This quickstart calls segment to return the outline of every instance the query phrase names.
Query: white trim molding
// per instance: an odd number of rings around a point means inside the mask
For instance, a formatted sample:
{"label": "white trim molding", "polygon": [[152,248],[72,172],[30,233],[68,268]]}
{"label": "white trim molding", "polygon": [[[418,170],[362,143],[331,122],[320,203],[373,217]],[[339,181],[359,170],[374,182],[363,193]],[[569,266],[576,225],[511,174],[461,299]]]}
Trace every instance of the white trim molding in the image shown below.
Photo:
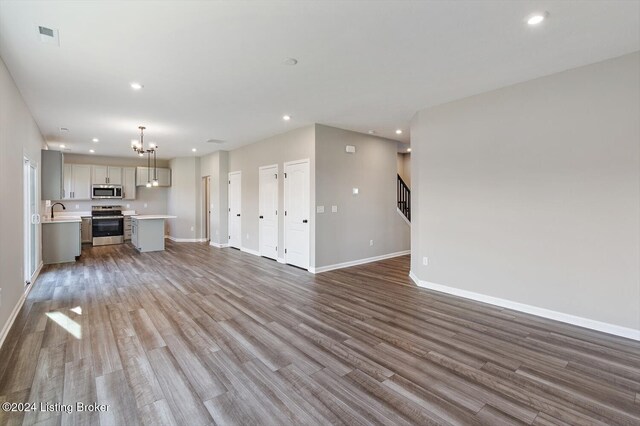
{"label": "white trim molding", "polygon": [[404,251],[396,252],[372,257],[330,265],[313,268],[313,267],[308,268],[309,272],[316,274],[333,270],[345,268],[369,263],[387,259],[401,256],[410,254],[410,250],[406,250]]}
{"label": "white trim molding", "polygon": [[0,333],[0,349],[2,346],[21,309],[22,308],[27,297],[33,287],[42,267],[42,262],[40,266],[34,275],[35,277],[30,285],[26,289],[16,304],[11,314]]}
{"label": "white trim molding", "polygon": [[417,286],[435,291],[452,295],[517,311],[578,326],[585,328],[640,341],[640,330],[630,328],[603,322],[535,306],[482,294],[421,280],[411,271],[409,276],[415,282]]}
{"label": "white trim molding", "polygon": [[286,264],[286,262],[284,258],[282,257],[278,257],[277,260],[277,262],[282,264]]}
{"label": "white trim molding", "polygon": [[205,242],[208,240],[205,238],[190,239],[186,238],[178,238],[171,236],[166,236],[166,238],[172,241],[177,242]]}
{"label": "white trim molding", "polygon": [[260,251],[250,249],[248,248],[242,247],[239,249],[243,252],[257,256],[261,256],[259,252]]}
{"label": "white trim molding", "polygon": [[397,213],[398,213],[409,227],[411,227],[411,223],[404,214],[399,208],[396,208]]}
{"label": "white trim molding", "polygon": [[224,244],[216,243],[212,241],[210,241],[209,245],[218,248],[226,248],[230,246],[228,244]]}

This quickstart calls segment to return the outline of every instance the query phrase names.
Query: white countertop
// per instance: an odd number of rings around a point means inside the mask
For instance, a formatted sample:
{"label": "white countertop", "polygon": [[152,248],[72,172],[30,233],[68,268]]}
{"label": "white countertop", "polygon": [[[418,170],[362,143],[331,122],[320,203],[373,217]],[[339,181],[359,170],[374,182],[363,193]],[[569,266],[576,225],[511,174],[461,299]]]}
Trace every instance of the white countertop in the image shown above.
{"label": "white countertop", "polygon": [[160,220],[177,218],[177,216],[165,215],[133,215],[132,218],[139,220]]}
{"label": "white countertop", "polygon": [[[55,210],[55,217],[91,217],[92,215],[91,211],[61,211]],[[135,210],[123,210],[122,213],[125,216],[131,216],[136,215]]]}
{"label": "white countertop", "polygon": [[45,224],[64,223],[72,223],[76,222],[78,223],[82,221],[82,218],[79,216],[64,216],[62,217],[56,217],[52,220],[48,217],[43,217],[41,221],[41,223]]}

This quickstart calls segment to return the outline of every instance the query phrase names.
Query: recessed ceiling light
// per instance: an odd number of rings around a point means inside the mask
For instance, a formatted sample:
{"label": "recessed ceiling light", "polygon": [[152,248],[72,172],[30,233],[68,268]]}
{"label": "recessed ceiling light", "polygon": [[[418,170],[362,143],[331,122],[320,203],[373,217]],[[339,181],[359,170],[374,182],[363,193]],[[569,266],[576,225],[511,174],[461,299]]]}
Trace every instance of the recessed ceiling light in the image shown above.
{"label": "recessed ceiling light", "polygon": [[283,62],[284,65],[293,66],[295,66],[298,62],[298,60],[294,58],[286,58]]}
{"label": "recessed ceiling light", "polygon": [[541,23],[547,18],[549,14],[548,12],[543,12],[545,13],[537,13],[530,15],[527,19],[527,21],[528,25],[533,26],[539,25]]}
{"label": "recessed ceiling light", "polygon": [[192,152],[196,152],[198,150],[196,148],[192,148]]}
{"label": "recessed ceiling light", "polygon": [[94,138],[93,137],[92,142],[96,143],[100,141],[99,140],[98,138]]}
{"label": "recessed ceiling light", "polygon": [[394,132],[399,135],[402,134],[402,130],[400,129],[398,129]]}
{"label": "recessed ceiling light", "polygon": [[368,133],[370,134],[374,134],[377,133],[373,130],[369,130]]}
{"label": "recessed ceiling light", "polygon": [[66,145],[62,144],[60,144],[59,147],[64,149],[65,147],[66,149]]}
{"label": "recessed ceiling light", "polygon": [[411,148],[406,148],[408,149],[405,151],[410,152],[413,150]]}
{"label": "recessed ceiling light", "polygon": [[284,121],[288,121],[292,118],[288,115],[285,115],[282,117]]}
{"label": "recessed ceiling light", "polygon": [[95,153],[95,150],[94,149],[90,149],[89,152],[91,153]]}
{"label": "recessed ceiling light", "polygon": [[144,86],[141,84],[137,82],[132,82],[130,85],[132,89],[137,90],[139,90],[143,88]]}

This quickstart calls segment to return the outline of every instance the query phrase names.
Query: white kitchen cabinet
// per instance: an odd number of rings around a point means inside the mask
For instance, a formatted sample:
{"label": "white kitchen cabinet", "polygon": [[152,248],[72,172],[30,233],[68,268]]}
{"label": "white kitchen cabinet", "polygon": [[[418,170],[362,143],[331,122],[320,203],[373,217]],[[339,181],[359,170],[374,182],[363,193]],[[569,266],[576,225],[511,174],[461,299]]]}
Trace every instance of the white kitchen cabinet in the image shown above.
{"label": "white kitchen cabinet", "polygon": [[123,183],[122,181],[123,189],[123,199],[128,200],[135,200],[136,196],[136,169],[133,167],[126,167],[122,169]]}
{"label": "white kitchen cabinet", "polygon": [[67,200],[91,200],[91,166],[82,164],[64,164],[63,173],[64,190],[62,199]]}
{"label": "white kitchen cabinet", "polygon": [[[154,168],[142,167],[136,167],[136,186],[146,186],[147,182],[153,181],[154,172]],[[171,169],[167,168],[157,168],[156,174],[160,187],[167,187],[171,186]]]}
{"label": "white kitchen cabinet", "polygon": [[118,185],[122,185],[123,183],[123,168],[121,167],[110,167],[112,166],[108,167],[108,183],[111,184]]}
{"label": "white kitchen cabinet", "polygon": [[93,184],[107,184],[122,185],[122,167],[102,166],[96,165],[92,167],[92,178],[91,180]]}

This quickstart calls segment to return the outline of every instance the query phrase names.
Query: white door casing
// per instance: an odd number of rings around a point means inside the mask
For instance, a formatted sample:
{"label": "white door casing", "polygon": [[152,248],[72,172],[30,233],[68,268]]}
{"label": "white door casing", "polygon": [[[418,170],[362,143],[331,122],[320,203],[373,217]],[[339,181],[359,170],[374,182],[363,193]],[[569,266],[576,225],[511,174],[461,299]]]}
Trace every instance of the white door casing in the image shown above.
{"label": "white door casing", "polygon": [[228,173],[228,191],[229,213],[228,219],[229,229],[229,246],[241,249],[241,171]]}
{"label": "white door casing", "polygon": [[270,166],[264,166],[259,168],[259,249],[260,255],[277,260],[278,254],[278,233],[279,229],[278,222],[278,189],[279,170],[278,165],[272,165]]}
{"label": "white door casing", "polygon": [[284,183],[285,229],[285,262],[308,270],[309,264],[310,212],[310,172],[309,160],[300,160],[298,161],[285,163],[284,167],[285,179]]}

